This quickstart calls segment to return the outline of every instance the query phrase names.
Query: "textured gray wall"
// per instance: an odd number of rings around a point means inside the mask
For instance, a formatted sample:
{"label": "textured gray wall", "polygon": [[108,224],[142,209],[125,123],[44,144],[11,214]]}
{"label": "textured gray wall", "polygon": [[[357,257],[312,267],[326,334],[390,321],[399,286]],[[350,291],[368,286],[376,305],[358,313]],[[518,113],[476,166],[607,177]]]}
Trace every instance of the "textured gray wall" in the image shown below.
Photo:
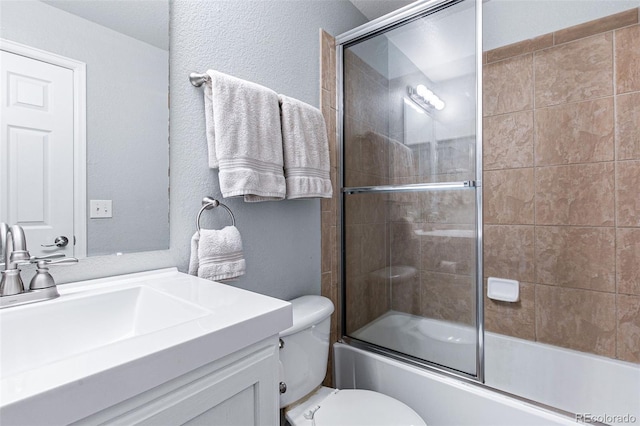
{"label": "textured gray wall", "polygon": [[[217,172],[208,168],[203,112],[202,89],[193,88],[188,81],[190,71],[202,72],[211,68],[253,81],[317,106],[319,95],[319,27],[337,35],[364,23],[367,19],[347,0],[322,0],[206,1],[174,0],[171,4],[170,90],[171,106],[170,135],[171,141],[170,250],[113,256],[102,256],[89,258],[72,267],[56,269],[55,274],[58,283],[172,266],[178,266],[181,271],[186,271],[190,252],[189,241],[195,229],[195,218],[203,195],[220,196]],[[223,201],[234,211],[244,244],[247,263],[247,274],[232,285],[284,299],[320,292],[320,215],[319,200],[287,201],[253,204],[233,199]],[[225,211],[205,212],[203,224],[208,227],[219,227],[228,224]]]}
{"label": "textured gray wall", "polygon": [[587,1],[565,0],[542,1],[538,0],[493,0],[483,5],[483,50],[489,50],[530,38],[627,10],[636,7],[640,7],[640,0],[591,0]]}
{"label": "textured gray wall", "polygon": [[[176,1],[172,2],[171,38],[171,249],[176,252],[178,268],[185,270],[188,262],[190,238],[195,229],[194,221],[204,194],[220,198],[217,171],[208,168],[203,110],[202,91],[191,86],[187,77],[191,71],[203,72],[210,68],[258,83],[316,106],[319,102],[319,27],[338,35],[367,21],[349,1],[320,0],[288,1]],[[234,212],[243,240],[248,273],[232,285],[285,299],[304,294],[319,294],[320,287],[320,209],[318,200],[285,201],[247,204],[240,199],[228,199],[224,201]],[[229,223],[228,215],[222,209],[204,212],[203,223],[206,227],[219,228]]]}
{"label": "textured gray wall", "polygon": [[126,252],[136,252],[169,248],[168,192],[168,111],[167,106],[168,52],[37,1],[5,1],[0,2],[1,37],[81,61],[87,64],[87,199],[113,199],[113,217],[106,219],[87,219],[87,250],[89,256]]}

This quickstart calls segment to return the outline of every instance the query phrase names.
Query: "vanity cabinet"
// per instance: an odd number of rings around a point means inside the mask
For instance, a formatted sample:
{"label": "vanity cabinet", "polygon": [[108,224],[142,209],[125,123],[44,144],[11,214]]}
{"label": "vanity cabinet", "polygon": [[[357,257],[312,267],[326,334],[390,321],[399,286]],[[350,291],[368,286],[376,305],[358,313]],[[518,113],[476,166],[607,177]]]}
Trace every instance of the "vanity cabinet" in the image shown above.
{"label": "vanity cabinet", "polygon": [[279,425],[279,395],[278,391],[279,377],[278,336],[276,335],[227,356],[190,372],[118,404],[78,421],[74,425],[172,425],[226,425]]}

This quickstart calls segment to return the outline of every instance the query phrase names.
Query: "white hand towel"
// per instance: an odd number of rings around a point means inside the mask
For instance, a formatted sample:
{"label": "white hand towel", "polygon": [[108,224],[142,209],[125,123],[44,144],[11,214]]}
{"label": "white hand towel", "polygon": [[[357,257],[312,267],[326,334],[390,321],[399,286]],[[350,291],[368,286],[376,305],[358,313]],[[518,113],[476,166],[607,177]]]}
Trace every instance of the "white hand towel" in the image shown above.
{"label": "white hand towel", "polygon": [[205,106],[205,116],[209,154],[209,167],[219,169],[219,183],[223,197],[244,196],[244,201],[253,202],[284,199],[286,192],[283,165],[282,140],[278,100],[277,94],[268,88],[215,71],[209,70],[210,81],[206,84],[204,92]]}
{"label": "white hand towel", "polygon": [[286,199],[317,197],[332,198],[332,186],[330,178],[329,147],[324,119],[319,109],[300,101],[283,95],[278,95],[280,101],[286,187]]}
{"label": "white hand towel", "polygon": [[215,281],[226,280],[238,277],[245,273],[245,260],[243,256],[241,235],[235,226],[228,226],[220,230],[214,230],[202,229],[194,234],[191,240],[191,254],[189,266],[189,274]]}

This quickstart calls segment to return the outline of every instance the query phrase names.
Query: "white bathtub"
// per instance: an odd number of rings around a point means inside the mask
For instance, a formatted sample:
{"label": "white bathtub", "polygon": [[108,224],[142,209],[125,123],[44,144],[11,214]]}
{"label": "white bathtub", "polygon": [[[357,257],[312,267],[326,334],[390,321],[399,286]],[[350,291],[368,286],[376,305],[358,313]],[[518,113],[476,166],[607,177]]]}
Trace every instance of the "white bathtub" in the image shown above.
{"label": "white bathtub", "polygon": [[[485,333],[485,380],[487,387],[476,386],[339,343],[334,346],[336,387],[341,388],[358,388],[376,390],[394,397],[408,404],[421,415],[430,426],[449,425],[509,425],[576,424],[576,418],[562,416],[492,390],[497,389],[573,413],[611,424],[640,424],[640,366],[607,358],[491,333]],[[378,345],[393,341],[395,347],[406,347],[411,352],[418,350],[420,345],[434,359],[446,359],[447,346],[449,350],[448,363],[467,363],[473,344],[465,327],[422,318],[398,312],[391,311],[359,330],[359,338],[376,336]],[[418,339],[415,333],[419,330],[423,330]]]}

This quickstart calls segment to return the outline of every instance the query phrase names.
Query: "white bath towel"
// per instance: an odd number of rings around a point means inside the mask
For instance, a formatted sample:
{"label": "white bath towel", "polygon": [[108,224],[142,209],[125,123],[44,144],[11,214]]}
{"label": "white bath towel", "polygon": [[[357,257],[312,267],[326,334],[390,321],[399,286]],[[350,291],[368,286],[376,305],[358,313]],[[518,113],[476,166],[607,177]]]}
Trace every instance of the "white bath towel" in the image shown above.
{"label": "white bath towel", "polygon": [[189,274],[214,281],[227,280],[243,275],[245,272],[245,260],[243,256],[241,235],[235,226],[228,226],[220,230],[214,230],[202,229],[194,234],[191,240],[191,254],[189,266]]}
{"label": "white bath towel", "polygon": [[277,94],[268,88],[209,69],[210,80],[206,85],[204,92],[205,104],[205,112],[210,168],[219,168],[219,184],[223,197],[244,196],[244,200],[248,202],[279,200],[285,197],[286,189],[283,166],[282,140],[278,100]]}
{"label": "white bath towel", "polygon": [[284,158],[284,170],[286,182],[286,198],[290,199],[315,197],[332,198],[332,186],[330,178],[329,147],[324,119],[319,109],[300,101],[283,95],[278,95],[280,103]]}

